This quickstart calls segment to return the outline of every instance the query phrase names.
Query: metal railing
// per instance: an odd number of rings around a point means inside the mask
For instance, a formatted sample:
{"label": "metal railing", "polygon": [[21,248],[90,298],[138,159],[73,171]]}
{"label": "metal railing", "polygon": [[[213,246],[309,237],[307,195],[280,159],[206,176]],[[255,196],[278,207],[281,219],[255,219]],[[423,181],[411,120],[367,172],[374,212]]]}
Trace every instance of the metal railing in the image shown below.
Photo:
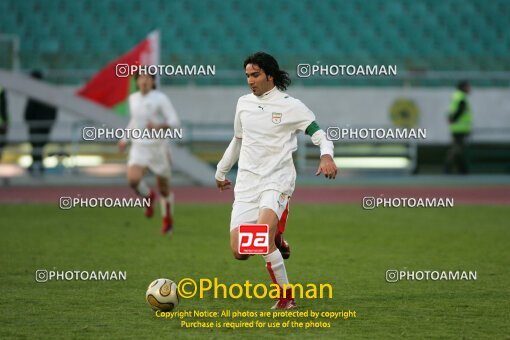
{"label": "metal railing", "polygon": [[[55,157],[63,173],[78,174],[81,166],[76,160],[78,156],[102,156],[103,164],[125,164],[127,156],[118,151],[116,140],[85,141],[82,137],[82,128],[94,125],[92,121],[84,120],[70,122],[60,122],[54,125],[44,121],[31,121],[30,124],[24,123],[14,123],[9,126],[10,132],[3,151],[3,163],[19,164],[20,157],[33,155],[35,149],[28,144],[32,143],[45,142],[45,146],[35,152],[43,153],[45,157]],[[346,139],[335,142],[335,157],[340,158],[370,157],[389,158],[395,157],[404,158],[408,161],[406,166],[398,170],[409,174],[416,168],[418,161],[418,142],[411,140],[354,140]],[[183,139],[176,141],[179,145],[185,146],[195,154],[210,153],[210,163],[218,161],[233,136],[233,124],[214,123],[216,124],[183,122]],[[308,136],[302,134],[298,136],[298,151],[294,154],[297,171],[304,172],[316,167],[319,156],[318,148],[313,144]],[[474,130],[473,134],[488,136],[495,136],[510,133],[510,129],[504,128],[482,128]],[[47,134],[35,133],[29,134],[29,128],[49,127],[53,125],[53,130],[58,128],[58,133]],[[361,169],[350,169],[355,172],[374,171],[380,171],[385,169]]]}

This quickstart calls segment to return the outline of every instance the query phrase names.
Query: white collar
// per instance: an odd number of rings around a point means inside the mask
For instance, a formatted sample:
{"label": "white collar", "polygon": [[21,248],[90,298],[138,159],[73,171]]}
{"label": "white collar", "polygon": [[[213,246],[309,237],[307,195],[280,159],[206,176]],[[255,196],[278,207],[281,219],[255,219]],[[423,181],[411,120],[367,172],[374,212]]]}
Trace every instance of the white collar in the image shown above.
{"label": "white collar", "polygon": [[272,98],[278,93],[280,92],[276,86],[275,85],[272,89],[266,92],[260,96],[257,97],[258,99],[263,100],[268,100]]}

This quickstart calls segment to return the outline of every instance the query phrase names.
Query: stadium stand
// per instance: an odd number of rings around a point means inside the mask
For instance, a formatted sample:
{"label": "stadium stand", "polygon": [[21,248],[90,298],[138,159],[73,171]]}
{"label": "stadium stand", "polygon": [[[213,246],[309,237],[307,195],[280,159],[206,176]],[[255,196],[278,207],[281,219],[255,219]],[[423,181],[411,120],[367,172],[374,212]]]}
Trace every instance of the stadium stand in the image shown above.
{"label": "stadium stand", "polygon": [[[304,1],[262,0],[255,4],[238,0],[213,1],[159,0],[141,2],[132,0],[78,1],[48,0],[43,2],[31,0],[5,0],[0,2],[0,32],[22,37],[20,54],[22,69],[94,70],[132,47],[152,29],[160,28],[162,36],[162,63],[187,64],[214,63],[220,71],[235,69],[239,66],[239,54],[251,53],[255,45],[280,56],[284,68],[292,67],[299,62],[344,63],[392,63],[406,70],[510,70],[510,33],[507,28],[510,11],[510,2],[505,0],[484,1],[480,0],[430,0],[417,3],[403,0],[343,1]],[[211,84],[215,79],[203,79],[198,83]],[[261,20],[246,20],[255,16]]]}

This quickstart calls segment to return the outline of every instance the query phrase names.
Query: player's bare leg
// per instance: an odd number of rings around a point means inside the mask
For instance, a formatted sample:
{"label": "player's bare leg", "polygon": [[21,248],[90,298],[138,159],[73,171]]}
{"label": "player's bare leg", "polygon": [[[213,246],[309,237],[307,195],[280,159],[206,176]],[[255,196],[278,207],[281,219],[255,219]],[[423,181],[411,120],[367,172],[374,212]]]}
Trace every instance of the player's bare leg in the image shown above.
{"label": "player's bare leg", "polygon": [[170,190],[170,182],[169,178],[161,176],[156,176],[158,186],[161,197],[161,208],[163,220],[162,229],[162,233],[165,234],[172,231],[173,227],[173,205],[174,207],[173,194]]}
{"label": "player's bare leg", "polygon": [[275,242],[275,237],[278,230],[278,218],[276,214],[273,210],[266,208],[260,209],[258,224],[265,224],[269,225],[269,254],[262,256],[266,262],[266,267],[273,283],[278,284],[282,289],[281,296],[276,304],[271,309],[289,309],[296,308],[296,306],[291,289],[283,290],[283,287],[289,283],[283,257],[281,253],[277,248]]}
{"label": "player's bare leg", "polygon": [[146,168],[141,166],[135,165],[128,166],[127,175],[128,182],[130,186],[138,195],[149,199],[149,205],[145,209],[145,216],[149,217],[153,217],[153,202],[155,198],[155,194],[147,185],[143,179],[143,177],[146,171]]}
{"label": "player's bare leg", "polygon": [[245,254],[239,254],[238,250],[239,234],[239,229],[238,227],[230,231],[230,240],[231,248],[234,258],[238,260],[247,260],[250,256],[251,255]]}

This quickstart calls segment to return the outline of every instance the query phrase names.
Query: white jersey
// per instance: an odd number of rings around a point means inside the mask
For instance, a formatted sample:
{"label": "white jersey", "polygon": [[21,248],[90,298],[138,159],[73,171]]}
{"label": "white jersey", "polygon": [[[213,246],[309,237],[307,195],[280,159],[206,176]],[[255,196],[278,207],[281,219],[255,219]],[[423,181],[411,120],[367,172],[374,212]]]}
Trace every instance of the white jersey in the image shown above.
{"label": "white jersey", "polygon": [[[145,95],[143,95],[139,91],[130,95],[129,100],[130,121],[127,127],[129,129],[145,129],[150,121],[157,125],[166,124],[173,128],[180,126],[180,122],[176,112],[169,98],[162,92],[156,90],[152,90]],[[151,139],[133,139],[132,142],[138,144],[149,144],[162,143],[166,142],[165,140]]]}
{"label": "white jersey", "polygon": [[293,193],[295,186],[296,173],[291,154],[297,149],[297,132],[304,132],[315,119],[314,113],[300,101],[280,91],[275,87],[259,97],[250,94],[240,97],[237,104],[234,127],[235,137],[242,138],[242,142],[238,164],[238,173],[235,188],[236,200],[248,200],[266,190],[276,190],[289,196]]}

